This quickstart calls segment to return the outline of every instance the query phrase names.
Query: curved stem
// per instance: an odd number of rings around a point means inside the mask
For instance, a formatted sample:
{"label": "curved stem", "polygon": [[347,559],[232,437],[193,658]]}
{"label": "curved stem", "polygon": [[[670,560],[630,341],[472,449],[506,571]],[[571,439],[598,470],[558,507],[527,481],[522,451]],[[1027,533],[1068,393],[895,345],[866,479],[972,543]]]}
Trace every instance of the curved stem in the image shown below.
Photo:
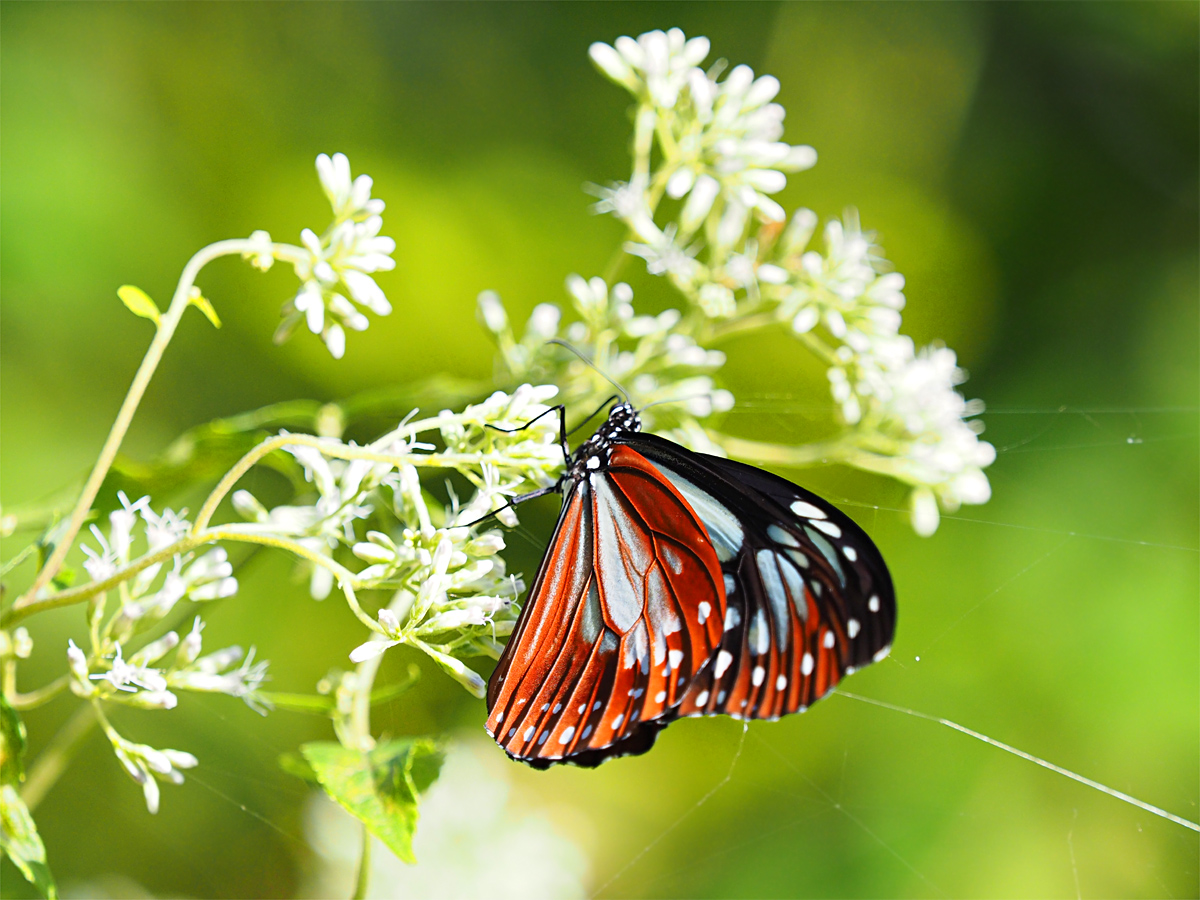
{"label": "curved stem", "polygon": [[70,680],[68,675],[63,675],[41,688],[25,693],[13,692],[9,697],[9,702],[14,708],[19,710],[35,708],[44,704],[54,698],[68,686]]}
{"label": "curved stem", "polygon": [[82,741],[98,721],[90,704],[82,703],[37,758],[20,793],[28,809],[32,812],[59,778]]}
{"label": "curved stem", "polygon": [[[139,558],[107,579],[50,595],[10,610],[1,624],[8,625],[39,612],[83,602],[126,581],[135,574],[155,564],[203,545],[219,541],[230,541],[270,546],[285,550],[330,570],[343,585],[352,588],[361,586],[354,573],[330,559],[315,552],[295,541],[266,534],[258,534],[238,526],[219,526],[182,538],[173,544]],[[379,625],[362,611],[354,600],[350,605],[356,616],[373,630],[380,631]]]}
{"label": "curved stem", "polygon": [[32,585],[14,604],[14,610],[32,601],[59,571],[115,457],[148,385],[190,301],[190,292],[199,271],[209,262],[220,256],[244,252],[251,244],[243,238],[214,243],[198,251],[189,261],[184,268],[167,312],[163,315],[151,344],[137,371],[94,467],[73,509],[68,526],[47,562],[36,576]]}

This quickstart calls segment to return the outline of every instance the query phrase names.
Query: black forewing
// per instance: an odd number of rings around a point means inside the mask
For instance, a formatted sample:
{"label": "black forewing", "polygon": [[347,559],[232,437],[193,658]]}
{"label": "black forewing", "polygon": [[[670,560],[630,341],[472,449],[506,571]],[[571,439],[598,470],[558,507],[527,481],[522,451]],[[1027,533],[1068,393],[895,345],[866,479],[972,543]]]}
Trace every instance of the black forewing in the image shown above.
{"label": "black forewing", "polygon": [[830,503],[783,478],[742,463],[690,451],[663,438],[637,433],[621,439],[653,462],[689,500],[708,529],[726,576],[727,614],[721,648],[693,681],[677,710],[677,715],[727,714],[749,718],[770,718],[804,709],[832,689],[845,675],[886,655],[893,638],[897,613],[891,577],[875,544],[856,523]]}

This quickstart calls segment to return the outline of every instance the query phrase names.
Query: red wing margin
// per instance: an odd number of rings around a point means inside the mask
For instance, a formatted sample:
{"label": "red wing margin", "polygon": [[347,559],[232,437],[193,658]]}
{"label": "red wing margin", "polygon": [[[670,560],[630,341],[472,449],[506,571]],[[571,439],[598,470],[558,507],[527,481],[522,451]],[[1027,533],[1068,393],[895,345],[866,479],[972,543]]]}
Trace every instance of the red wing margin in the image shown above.
{"label": "red wing margin", "polygon": [[722,644],[706,668],[697,675],[676,712],[679,716],[726,714],[739,718],[773,718],[803,710],[829,692],[845,675],[886,655],[895,629],[895,601],[890,577],[876,546],[852,520],[821,498],[777,476],[734,461],[688,452],[652,436],[638,434],[629,441],[667,476],[705,523],[723,569],[727,606]]}
{"label": "red wing margin", "polygon": [[487,730],[512,757],[542,768],[559,761],[594,766],[610,756],[644,752],[671,717],[697,674],[712,659],[722,639],[726,610],[723,574],[705,525],[674,485],[641,454],[622,444],[613,447],[607,464],[579,480],[569,491],[552,541],[515,630],[489,683]]}

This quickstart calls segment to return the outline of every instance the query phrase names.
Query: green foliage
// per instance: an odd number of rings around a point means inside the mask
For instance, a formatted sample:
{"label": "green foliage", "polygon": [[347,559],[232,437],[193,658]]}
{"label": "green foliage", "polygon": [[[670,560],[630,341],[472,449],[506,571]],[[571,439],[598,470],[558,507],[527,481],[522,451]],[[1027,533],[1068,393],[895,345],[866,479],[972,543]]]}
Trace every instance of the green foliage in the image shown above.
{"label": "green foliage", "polygon": [[401,859],[409,863],[416,863],[412,850],[412,840],[418,817],[417,803],[422,793],[435,781],[445,756],[433,740],[422,738],[406,738],[387,741],[364,753],[333,742],[316,742],[303,745],[301,750],[320,784],[333,799],[363,823],[370,832],[382,841]]}
{"label": "green foliage", "polygon": [[54,879],[47,865],[45,849],[33,819],[13,784],[4,783],[0,788],[0,849],[47,900],[56,900],[58,893]]}
{"label": "green foliage", "polygon": [[24,779],[24,758],[27,742],[26,728],[19,715],[4,697],[0,697],[0,784],[9,785],[19,785]]}

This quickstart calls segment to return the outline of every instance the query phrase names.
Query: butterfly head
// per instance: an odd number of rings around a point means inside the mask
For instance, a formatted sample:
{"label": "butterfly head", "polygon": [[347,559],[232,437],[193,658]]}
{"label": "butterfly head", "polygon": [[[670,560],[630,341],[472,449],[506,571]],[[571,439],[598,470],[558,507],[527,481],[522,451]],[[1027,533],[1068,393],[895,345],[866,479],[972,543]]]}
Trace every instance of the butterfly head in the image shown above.
{"label": "butterfly head", "polygon": [[633,406],[626,402],[622,402],[613,407],[606,421],[591,437],[578,447],[572,457],[570,468],[563,478],[570,479],[579,479],[586,476],[587,472],[608,465],[608,460],[613,444],[619,442],[623,437],[641,430],[641,420]]}

